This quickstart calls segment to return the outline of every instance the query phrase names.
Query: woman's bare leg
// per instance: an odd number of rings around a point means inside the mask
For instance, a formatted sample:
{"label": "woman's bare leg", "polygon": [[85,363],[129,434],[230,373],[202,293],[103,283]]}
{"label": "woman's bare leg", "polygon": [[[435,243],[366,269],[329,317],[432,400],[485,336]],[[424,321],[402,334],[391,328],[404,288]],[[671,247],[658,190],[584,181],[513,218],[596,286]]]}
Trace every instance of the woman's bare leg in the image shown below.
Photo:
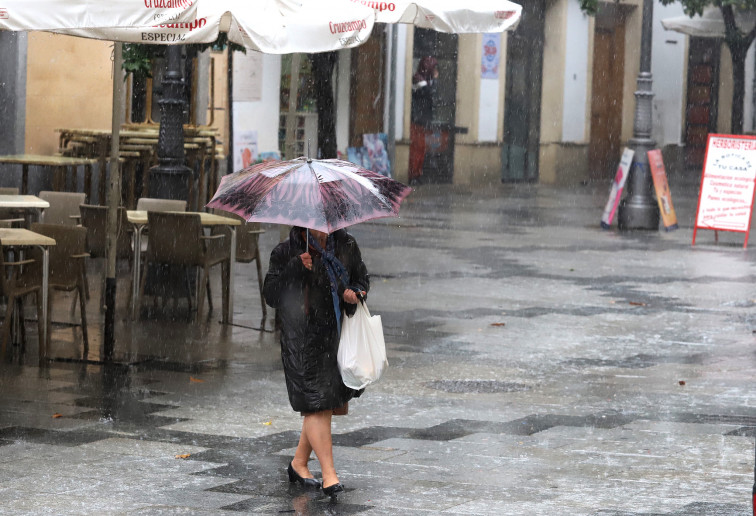
{"label": "woman's bare leg", "polygon": [[291,464],[295,472],[303,478],[314,478],[308,467],[308,462],[312,451],[312,447],[309,442],[307,435],[304,420],[299,442],[294,457]]}
{"label": "woman's bare leg", "polygon": [[331,425],[332,411],[328,410],[305,415],[303,426],[303,433],[305,433],[310,445],[315,452],[321,467],[323,480],[321,485],[328,487],[339,482],[334,465],[332,448]]}

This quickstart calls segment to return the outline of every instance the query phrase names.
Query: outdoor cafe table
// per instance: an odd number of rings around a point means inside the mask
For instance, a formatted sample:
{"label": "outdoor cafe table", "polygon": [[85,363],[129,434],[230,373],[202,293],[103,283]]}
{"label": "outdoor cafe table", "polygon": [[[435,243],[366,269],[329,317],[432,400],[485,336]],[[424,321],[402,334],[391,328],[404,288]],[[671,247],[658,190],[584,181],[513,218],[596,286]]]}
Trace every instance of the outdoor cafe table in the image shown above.
{"label": "outdoor cafe table", "polygon": [[38,197],[31,195],[0,195],[0,208],[8,208],[16,210],[39,210],[40,212],[49,207],[49,202],[46,201]]}
{"label": "outdoor cafe table", "polygon": [[47,352],[48,305],[49,261],[49,252],[48,247],[56,245],[55,239],[21,228],[0,228],[0,240],[3,246],[12,247],[40,247],[43,256],[42,297],[42,327],[39,346],[40,350],[40,359],[45,359]]}
{"label": "outdoor cafe table", "polygon": [[[100,164],[100,185],[98,194],[101,199],[105,199],[106,171],[106,165],[109,157],[112,134],[110,130],[96,129],[56,128],[56,132],[60,133],[59,144],[60,149],[66,149],[70,142],[86,143],[92,146],[95,158]],[[216,129],[184,126],[184,150],[204,157],[200,161],[200,191],[199,204],[204,206],[204,199],[205,157],[213,158],[215,154],[217,133]],[[148,145],[153,147],[153,154],[157,153],[159,135],[158,126],[153,126],[134,128],[135,127],[121,129],[119,133],[121,146],[138,145]],[[143,195],[146,196],[147,181],[145,181]],[[213,160],[212,173],[215,174],[215,164]],[[134,180],[132,176],[131,180],[132,184]]]}
{"label": "outdoor cafe table", "polygon": [[[135,255],[132,280],[132,317],[136,318],[137,307],[141,274],[141,238],[143,230],[148,224],[148,212],[143,210],[128,210],[127,219],[134,227],[134,243]],[[231,232],[229,275],[231,283],[233,282],[236,257],[236,231],[235,226],[241,225],[241,220],[204,212],[175,212],[185,214],[196,214],[200,216],[200,220],[203,227],[220,226],[228,226]],[[234,294],[232,285],[229,285],[228,294],[227,313],[222,314],[222,323],[233,323],[233,304]]]}
{"label": "outdoor cafe table", "polygon": [[[60,149],[66,149],[69,142],[84,141],[91,142],[94,147],[94,162],[99,162],[99,178],[98,199],[105,199],[106,195],[106,180],[107,162],[109,158],[110,150],[111,131],[102,129],[85,129],[63,128],[56,128],[55,131],[60,133],[59,144]],[[157,141],[158,135],[157,130],[141,131],[136,131],[122,130],[120,134],[121,139],[140,137],[146,138],[150,137]]]}
{"label": "outdoor cafe table", "polygon": [[[22,154],[20,155],[4,155],[0,156],[0,163],[11,164],[18,164],[22,165],[22,175],[21,194],[28,194],[28,171],[30,165],[44,167],[52,167],[54,171],[53,174],[53,190],[58,191],[63,191],[66,187],[66,170],[71,167],[86,166],[85,175],[91,175],[91,168],[97,160],[86,158],[48,155]],[[74,182],[76,177],[74,173]]]}

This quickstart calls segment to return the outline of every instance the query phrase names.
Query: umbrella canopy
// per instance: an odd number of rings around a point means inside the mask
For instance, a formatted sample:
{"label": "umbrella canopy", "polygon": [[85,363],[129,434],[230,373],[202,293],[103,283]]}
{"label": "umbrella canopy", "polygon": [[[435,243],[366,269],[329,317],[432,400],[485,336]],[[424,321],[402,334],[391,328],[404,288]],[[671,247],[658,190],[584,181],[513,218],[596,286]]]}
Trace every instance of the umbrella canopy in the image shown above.
{"label": "umbrella canopy", "polygon": [[[668,18],[661,20],[662,26],[667,30],[671,30],[695,37],[725,38],[725,25],[721,10],[717,7],[706,7],[702,14],[691,17],[686,15]],[[753,29],[756,22],[756,13],[752,10],[744,10],[734,9],[736,24],[741,31],[746,33]]]}
{"label": "umbrella canopy", "polygon": [[195,0],[197,4],[195,17],[188,21],[153,24],[149,28],[141,27],[104,28],[100,30],[73,30],[57,31],[65,34],[134,43],[163,44],[213,43],[221,33],[226,33],[230,41],[250,49],[266,53],[279,54],[302,52],[322,52],[357,46],[368,38],[374,25],[375,17],[373,9],[343,0],[260,0],[253,2],[246,0]]}
{"label": "umbrella canopy", "polygon": [[3,0],[0,6],[0,30],[20,31],[70,29],[84,29],[149,26],[170,21],[181,22],[194,19],[196,10],[196,0],[8,0]]}
{"label": "umbrella canopy", "polygon": [[223,177],[217,192],[207,206],[234,213],[249,221],[294,225],[329,233],[341,228],[372,219],[397,216],[401,201],[410,193],[411,188],[390,178],[362,168],[352,163],[334,159],[316,160],[302,157],[288,161],[275,161],[258,164]]}
{"label": "umbrella canopy", "polygon": [[447,33],[468,33],[501,32],[514,28],[520,19],[522,6],[507,0],[395,0],[391,2],[364,0],[348,0],[353,3],[370,7],[376,11],[376,22],[387,23],[403,23]]}

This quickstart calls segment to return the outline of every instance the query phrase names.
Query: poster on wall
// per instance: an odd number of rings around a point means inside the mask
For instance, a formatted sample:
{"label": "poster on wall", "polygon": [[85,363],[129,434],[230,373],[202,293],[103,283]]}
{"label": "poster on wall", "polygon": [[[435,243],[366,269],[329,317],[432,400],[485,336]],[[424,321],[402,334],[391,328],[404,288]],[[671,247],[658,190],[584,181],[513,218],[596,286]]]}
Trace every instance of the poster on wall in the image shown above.
{"label": "poster on wall", "polygon": [[369,161],[367,155],[367,149],[364,147],[347,147],[347,160],[350,162],[367,169],[369,168]]}
{"label": "poster on wall", "polygon": [[500,50],[501,34],[497,33],[483,33],[482,46],[481,79],[498,79],[499,73]]}
{"label": "poster on wall", "polygon": [[377,133],[369,134],[363,134],[363,147],[347,147],[347,160],[366,169],[391,178],[391,166],[388,158],[387,147],[387,135],[384,133]]}
{"label": "poster on wall", "polygon": [[254,164],[258,158],[258,140],[257,131],[240,131],[234,134],[234,171],[240,170]]}
{"label": "poster on wall", "polygon": [[647,152],[652,178],[661,215],[662,221],[666,231],[678,229],[677,217],[673,205],[661,151],[657,149]]}
{"label": "poster on wall", "polygon": [[367,160],[368,164],[367,168],[372,171],[391,178],[390,162],[388,158],[387,147],[387,135],[384,133],[376,133],[372,134],[363,134],[363,146],[367,153]]}
{"label": "poster on wall", "polygon": [[728,135],[710,134],[708,138],[692,244],[695,245],[697,229],[704,229],[745,233],[744,249],[747,245],[754,195],[754,181],[756,181],[756,137],[737,135]]}
{"label": "poster on wall", "polygon": [[627,179],[634,154],[633,149],[625,148],[622,155],[620,162],[610,189],[610,194],[601,219],[601,227],[605,229],[609,229],[622,196],[623,190]]}

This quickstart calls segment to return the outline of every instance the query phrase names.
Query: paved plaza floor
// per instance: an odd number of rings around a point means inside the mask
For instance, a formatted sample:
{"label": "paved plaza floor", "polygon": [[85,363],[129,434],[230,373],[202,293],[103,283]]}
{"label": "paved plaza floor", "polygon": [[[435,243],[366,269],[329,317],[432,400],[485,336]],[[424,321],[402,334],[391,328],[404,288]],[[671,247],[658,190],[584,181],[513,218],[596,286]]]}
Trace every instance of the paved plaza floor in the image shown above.
{"label": "paved plaza floor", "polygon": [[[101,364],[102,329],[95,278],[89,308],[91,347],[83,350],[80,329],[71,325],[71,297],[56,297],[50,364],[38,365],[35,324],[28,323],[27,348],[13,347],[0,366],[0,514],[215,515],[219,514],[378,515],[750,515],[756,429],[756,306],[754,250],[742,250],[742,235],[699,232],[697,246],[690,246],[697,191],[694,184],[670,183],[681,226],[679,230],[623,233],[598,227],[608,188],[493,185],[487,188],[421,186],[405,201],[400,218],[379,220],[353,228],[372,278],[370,310],[383,318],[390,367],[383,379],[350,405],[350,415],[334,419],[334,455],[345,493],[335,503],[289,484],[284,473],[298,439],[301,417],[289,408],[271,312],[263,322],[254,265],[239,264],[234,281],[236,295],[234,325],[220,325],[220,287],[214,277],[214,311],[192,325],[186,305],[147,308],[136,323],[126,318],[128,271],[120,271],[115,366]],[[269,227],[261,242],[264,262],[280,236],[277,227]]]}

